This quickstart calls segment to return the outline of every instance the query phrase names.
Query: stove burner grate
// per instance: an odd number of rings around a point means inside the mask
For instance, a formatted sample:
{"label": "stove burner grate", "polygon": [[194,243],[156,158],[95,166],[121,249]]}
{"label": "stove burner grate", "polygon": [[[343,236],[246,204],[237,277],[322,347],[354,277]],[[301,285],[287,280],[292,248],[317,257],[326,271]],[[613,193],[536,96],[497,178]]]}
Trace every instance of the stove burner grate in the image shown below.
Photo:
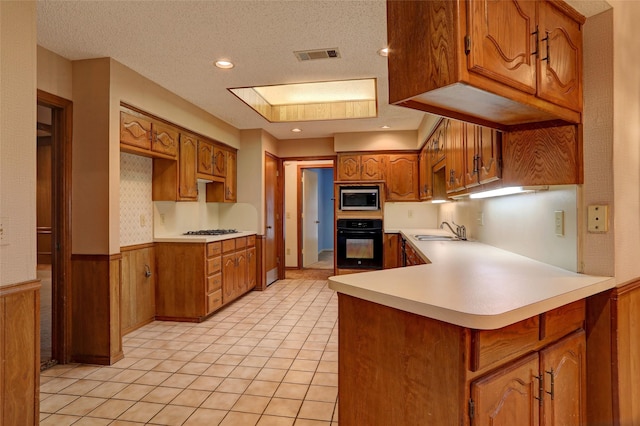
{"label": "stove burner grate", "polygon": [[241,232],[234,229],[211,229],[209,230],[203,230],[189,231],[183,234],[184,235],[223,235],[236,233]]}

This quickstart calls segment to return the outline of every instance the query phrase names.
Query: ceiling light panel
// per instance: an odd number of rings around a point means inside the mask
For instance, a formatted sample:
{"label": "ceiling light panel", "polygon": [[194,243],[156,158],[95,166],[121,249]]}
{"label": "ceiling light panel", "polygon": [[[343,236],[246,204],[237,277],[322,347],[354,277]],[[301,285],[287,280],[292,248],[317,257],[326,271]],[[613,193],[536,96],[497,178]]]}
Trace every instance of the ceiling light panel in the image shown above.
{"label": "ceiling light panel", "polygon": [[280,105],[303,104],[348,101],[375,100],[376,94],[375,79],[364,79],[362,80],[353,80],[320,82],[253,87],[270,105]]}

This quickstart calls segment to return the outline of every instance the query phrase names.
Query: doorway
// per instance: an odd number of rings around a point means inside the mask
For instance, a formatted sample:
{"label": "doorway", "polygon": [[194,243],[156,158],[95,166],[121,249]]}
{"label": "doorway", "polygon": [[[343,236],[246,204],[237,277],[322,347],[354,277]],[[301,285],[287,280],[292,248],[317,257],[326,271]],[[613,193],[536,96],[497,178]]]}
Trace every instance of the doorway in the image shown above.
{"label": "doorway", "polygon": [[299,203],[298,230],[298,247],[302,248],[298,253],[298,265],[305,269],[334,269],[334,188],[333,183],[334,179],[333,164],[328,165],[298,165],[298,186],[297,190]]}
{"label": "doorway", "polygon": [[37,276],[41,281],[40,325],[41,369],[45,369],[57,363],[67,363],[70,334],[70,311],[65,304],[70,295],[71,220],[71,150],[72,102],[39,90],[37,96],[37,119],[36,162],[37,168],[36,207]]}

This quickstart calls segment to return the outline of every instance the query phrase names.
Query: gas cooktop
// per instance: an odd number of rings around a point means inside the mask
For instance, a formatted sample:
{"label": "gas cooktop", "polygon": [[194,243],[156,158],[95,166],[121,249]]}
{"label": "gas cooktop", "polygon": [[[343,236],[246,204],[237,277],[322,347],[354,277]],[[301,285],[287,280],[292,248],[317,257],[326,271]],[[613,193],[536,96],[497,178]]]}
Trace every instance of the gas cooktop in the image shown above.
{"label": "gas cooktop", "polygon": [[189,231],[183,234],[184,235],[223,235],[236,233],[240,232],[240,231],[233,229],[211,229],[209,230],[205,230]]}

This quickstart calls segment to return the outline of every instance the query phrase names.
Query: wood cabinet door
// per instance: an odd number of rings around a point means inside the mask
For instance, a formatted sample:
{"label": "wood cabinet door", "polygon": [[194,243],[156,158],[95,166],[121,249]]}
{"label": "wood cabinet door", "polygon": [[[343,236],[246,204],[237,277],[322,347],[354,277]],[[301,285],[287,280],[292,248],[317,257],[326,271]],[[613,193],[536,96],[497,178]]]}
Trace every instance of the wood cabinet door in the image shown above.
{"label": "wood cabinet door", "polygon": [[225,188],[225,202],[237,202],[237,159],[236,152],[232,151],[228,151],[226,154],[226,165]]}
{"label": "wood cabinet door", "polygon": [[243,250],[236,252],[236,264],[237,272],[236,270],[237,278],[236,276],[235,298],[244,293],[248,290],[248,283],[247,279],[248,275],[247,270],[248,266],[247,257],[247,252],[244,248]]}
{"label": "wood cabinet door", "polygon": [[212,175],[220,177],[226,177],[226,172],[227,160],[226,155],[227,151],[225,149],[215,146],[213,152],[213,170]]}
{"label": "wood cabinet door", "polygon": [[479,181],[482,184],[488,183],[500,179],[501,175],[501,133],[494,129],[479,126],[475,126],[478,127],[477,135],[478,139],[477,148],[479,155],[478,165]]}
{"label": "wood cabinet door", "polygon": [[350,155],[338,155],[338,181],[351,180],[360,180],[360,155]]}
{"label": "wood cabinet door", "polygon": [[446,180],[446,187],[447,193],[459,192],[465,188],[465,180],[464,137],[464,127],[462,122],[454,120],[447,120],[445,126],[444,140],[445,146]]}
{"label": "wood cabinet door", "polygon": [[429,152],[428,151],[428,146],[429,142],[426,144],[420,152],[418,160],[419,174],[419,199],[422,201],[431,199],[433,195],[433,187],[432,182],[433,178]]}
{"label": "wood cabinet door", "polygon": [[212,143],[207,141],[198,140],[197,168],[197,172],[202,174],[213,175],[214,173],[214,164],[213,160],[214,154],[214,147]]}
{"label": "wood cabinet door", "polygon": [[468,29],[470,36],[470,51],[468,55],[468,68],[470,72],[475,73],[530,94],[536,94],[536,58],[534,54],[536,46],[534,33],[536,29],[536,2],[527,0],[487,0],[467,2],[468,12]]}
{"label": "wood cabinet door", "polygon": [[122,111],[120,113],[120,142],[129,145],[148,150],[151,149],[151,121]]}
{"label": "wood cabinet door", "polygon": [[222,277],[223,303],[225,304],[234,299],[236,294],[237,280],[236,253],[234,252],[223,255],[222,260]]}
{"label": "wood cabinet door", "polygon": [[582,40],[581,25],[563,12],[551,1],[538,1],[540,41],[540,50],[537,75],[538,79],[538,97],[579,112],[582,108],[582,89],[581,85],[582,65]]}
{"label": "wood cabinet door", "polygon": [[445,126],[449,119],[443,119],[437,126],[437,128],[434,133],[429,140],[428,143],[429,160],[431,165],[433,166],[444,158],[445,152],[444,147],[445,149]]}
{"label": "wood cabinet door", "polygon": [[470,188],[479,185],[480,142],[480,134],[481,130],[480,126],[465,123],[463,126],[464,130],[464,148],[465,170],[464,184],[466,188]]}
{"label": "wood cabinet door", "polygon": [[197,199],[198,195],[196,170],[197,172],[197,141],[195,137],[191,135],[183,133],[180,138],[179,174],[178,191],[178,198],[181,200],[192,200]]}
{"label": "wood cabinet door", "polygon": [[385,155],[360,155],[360,176],[361,180],[384,180]]}
{"label": "wood cabinet door", "polygon": [[540,370],[544,377],[544,400],[542,406],[542,421],[545,426],[560,425],[586,425],[586,364],[585,333],[581,330],[540,351]]}
{"label": "wood cabinet door", "polygon": [[256,286],[257,270],[257,264],[256,247],[249,247],[246,254],[247,258],[247,262],[246,289],[247,290],[254,288]]}
{"label": "wood cabinet door", "polygon": [[388,156],[387,165],[386,181],[387,195],[387,201],[418,201],[419,197],[418,192],[419,183],[417,154],[397,154]]}
{"label": "wood cabinet door", "polygon": [[384,269],[396,268],[400,266],[399,253],[399,242],[400,238],[399,234],[384,234],[383,259],[383,265]]}
{"label": "wood cabinet door", "polygon": [[153,135],[151,147],[152,151],[168,155],[174,157],[177,155],[178,151],[179,131],[172,127],[161,123],[153,122]]}
{"label": "wood cabinet door", "polygon": [[540,418],[539,401],[533,398],[538,396],[539,383],[537,378],[539,366],[539,360],[538,353],[534,353],[526,357],[477,380],[471,383],[471,395],[474,406],[471,422],[472,426],[538,426]]}

